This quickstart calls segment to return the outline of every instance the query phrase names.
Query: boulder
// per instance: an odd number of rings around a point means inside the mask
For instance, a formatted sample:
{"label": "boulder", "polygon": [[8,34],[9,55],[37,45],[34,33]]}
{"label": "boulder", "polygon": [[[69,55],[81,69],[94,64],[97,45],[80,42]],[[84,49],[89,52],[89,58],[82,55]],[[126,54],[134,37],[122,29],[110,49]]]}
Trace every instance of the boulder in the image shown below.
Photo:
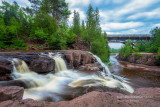
{"label": "boulder", "polygon": [[12,65],[11,61],[10,61],[6,58],[0,57],[0,75],[9,74],[12,72]]}
{"label": "boulder", "polygon": [[55,66],[55,61],[53,59],[46,57],[39,57],[39,58],[32,60],[30,65],[29,65],[31,70],[36,72],[39,73],[43,73],[54,72]]}
{"label": "boulder", "polygon": [[74,50],[69,50],[61,52],[64,54],[64,59],[66,60],[67,66],[69,69],[76,69],[86,71],[98,71],[103,69],[103,68],[96,60],[93,56],[93,55],[88,52],[89,51]]}
{"label": "boulder", "polygon": [[20,80],[12,80],[8,81],[0,81],[0,86],[17,86],[21,87],[28,88],[24,81]]}
{"label": "boulder", "polygon": [[0,87],[0,101],[13,100],[22,100],[23,95],[24,91],[24,88],[23,87],[11,86],[8,86],[4,87]]}

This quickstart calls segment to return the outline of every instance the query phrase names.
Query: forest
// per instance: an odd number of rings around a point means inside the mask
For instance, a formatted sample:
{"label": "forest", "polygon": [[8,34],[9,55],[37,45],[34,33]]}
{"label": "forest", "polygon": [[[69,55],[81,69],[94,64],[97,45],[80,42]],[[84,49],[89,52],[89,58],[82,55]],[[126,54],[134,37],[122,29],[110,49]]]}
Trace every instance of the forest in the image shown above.
{"label": "forest", "polygon": [[125,58],[126,58],[133,53],[137,56],[139,57],[142,55],[138,53],[140,52],[151,53],[158,53],[156,58],[159,59],[160,57],[160,28],[157,27],[150,31],[151,35],[152,33],[152,37],[150,41],[147,41],[137,42],[133,45],[135,46],[133,48],[132,45],[131,40],[128,40],[124,46],[120,49],[119,54],[120,55],[124,57]]}
{"label": "forest", "polygon": [[91,46],[91,52],[97,55],[101,58],[103,62],[109,62],[109,57],[110,55],[106,32],[102,33],[101,27],[100,26],[100,22],[99,9],[97,8],[94,9],[90,4],[86,13],[87,14],[87,18],[86,20],[81,22],[79,13],[75,10],[74,13],[73,22],[71,26],[68,25],[68,19],[71,12],[69,9],[68,4],[64,1],[66,0],[29,0],[30,4],[31,2],[31,7],[22,7],[16,2],[15,1],[11,4],[7,2],[3,1],[2,0],[2,4],[0,7],[0,48],[3,49],[28,49],[27,44],[26,46],[27,41],[31,41],[35,43],[41,43],[46,44],[41,46],[42,49],[51,49],[56,50],[69,49],[67,45],[76,41],[77,35],[81,35],[83,40],[90,42]]}

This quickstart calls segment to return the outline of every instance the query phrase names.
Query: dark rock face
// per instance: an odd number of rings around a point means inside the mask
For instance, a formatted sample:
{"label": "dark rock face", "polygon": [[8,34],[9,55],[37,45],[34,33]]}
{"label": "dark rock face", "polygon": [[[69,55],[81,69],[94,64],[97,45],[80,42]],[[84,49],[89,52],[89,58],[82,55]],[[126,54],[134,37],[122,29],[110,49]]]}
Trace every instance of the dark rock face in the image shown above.
{"label": "dark rock face", "polygon": [[64,56],[65,61],[66,60],[68,68],[72,69],[76,69],[86,71],[98,71],[103,69],[102,67],[96,60],[93,56],[93,55],[86,51],[74,50],[67,50],[69,51],[65,51],[63,52]]}
{"label": "dark rock face", "polygon": [[0,86],[19,86],[24,88],[28,88],[25,83],[24,81],[20,80],[11,80],[9,81],[0,81]]}
{"label": "dark rock face", "polygon": [[151,53],[141,53],[141,57],[138,57],[134,54],[132,54],[126,58],[125,58],[122,56],[118,56],[117,59],[122,61],[126,61],[131,63],[142,64],[152,66],[160,66],[160,60],[157,60],[156,57],[157,54]]}
{"label": "dark rock face", "polygon": [[0,73],[1,75],[8,74],[12,72],[12,63],[8,60],[6,58],[0,57]]}
{"label": "dark rock face", "polygon": [[44,73],[53,72],[55,67],[55,61],[53,59],[46,57],[40,57],[37,59],[32,60],[30,66],[31,70],[35,71],[39,73]]}
{"label": "dark rock face", "polygon": [[22,100],[23,95],[24,91],[24,88],[15,86],[9,86],[5,87],[0,87],[0,103],[1,101],[12,100]]}

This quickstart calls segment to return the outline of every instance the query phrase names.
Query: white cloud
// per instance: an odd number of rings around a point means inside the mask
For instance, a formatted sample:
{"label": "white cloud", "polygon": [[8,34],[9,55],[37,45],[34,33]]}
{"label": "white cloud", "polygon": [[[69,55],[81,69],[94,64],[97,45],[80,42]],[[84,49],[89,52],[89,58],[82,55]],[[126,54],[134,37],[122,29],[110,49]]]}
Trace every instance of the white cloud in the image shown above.
{"label": "white cloud", "polygon": [[129,13],[133,13],[139,11],[148,7],[157,2],[159,2],[159,0],[144,0],[146,1],[142,0],[132,0],[131,2],[127,4],[116,12],[116,16],[121,16]]}
{"label": "white cloud", "polygon": [[113,30],[120,30],[129,29],[142,26],[143,25],[145,25],[141,22],[128,22],[122,23],[118,23],[110,22],[112,23],[101,24],[102,30],[110,31]]}
{"label": "white cloud", "polygon": [[103,0],[66,0],[66,2],[69,3],[70,8],[71,7],[82,7],[87,6],[92,3],[96,4],[97,5],[101,3],[102,3]]}
{"label": "white cloud", "polygon": [[125,5],[121,6],[122,7],[118,7],[116,8],[111,10],[101,11],[101,13],[100,13],[102,17],[104,23],[104,21],[117,21],[124,20],[123,16],[128,14],[132,14],[138,12],[143,11],[147,8],[160,1],[158,0],[144,0],[146,1],[142,0],[131,0],[130,2]]}
{"label": "white cloud", "polygon": [[124,0],[105,0],[106,5],[107,4],[111,3],[120,4],[126,1]]}
{"label": "white cloud", "polygon": [[152,11],[148,12],[146,12],[138,13],[134,15],[128,17],[128,19],[135,19],[142,18],[142,17],[150,19],[153,18],[160,18],[160,8],[158,8]]}
{"label": "white cloud", "polygon": [[90,0],[66,0],[67,4],[68,2],[70,6],[73,7],[78,5],[81,6],[85,6],[89,4],[90,2]]}
{"label": "white cloud", "polygon": [[156,24],[154,24],[152,28],[159,27],[160,27],[160,23]]}

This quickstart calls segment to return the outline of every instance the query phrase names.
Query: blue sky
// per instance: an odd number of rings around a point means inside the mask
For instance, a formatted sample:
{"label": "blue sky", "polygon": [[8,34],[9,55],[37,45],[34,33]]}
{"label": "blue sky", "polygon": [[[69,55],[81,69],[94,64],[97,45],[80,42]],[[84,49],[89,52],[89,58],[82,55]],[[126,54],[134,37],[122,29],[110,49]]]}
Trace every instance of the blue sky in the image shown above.
{"label": "blue sky", "polygon": [[[107,32],[109,34],[147,34],[151,31],[150,30],[157,26],[160,27],[160,0],[66,0],[67,3],[69,3],[69,9],[70,9],[72,13],[69,18],[69,24],[71,24],[73,19],[73,11],[75,10],[79,12],[81,20],[86,20],[86,12],[89,4],[92,4],[93,8],[98,7],[100,11],[100,18],[102,30]],[[10,2],[16,1],[22,6],[30,5],[31,4],[27,1],[29,0],[4,0]]]}

